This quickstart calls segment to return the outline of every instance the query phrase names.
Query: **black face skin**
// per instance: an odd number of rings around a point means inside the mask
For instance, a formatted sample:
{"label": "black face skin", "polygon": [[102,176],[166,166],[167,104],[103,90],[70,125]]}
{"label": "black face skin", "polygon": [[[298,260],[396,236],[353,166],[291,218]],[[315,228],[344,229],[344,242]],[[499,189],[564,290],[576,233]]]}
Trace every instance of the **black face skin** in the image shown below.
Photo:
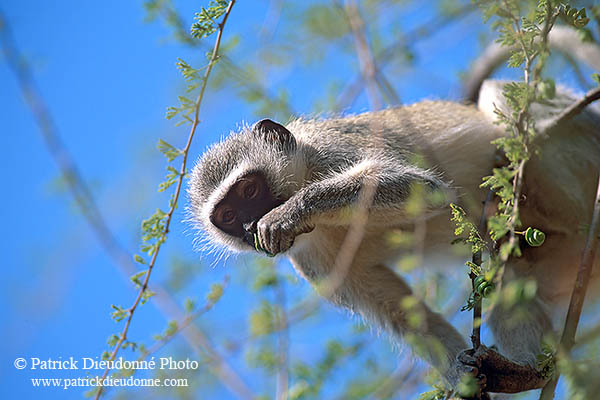
{"label": "black face skin", "polygon": [[256,233],[256,223],[266,214],[274,208],[284,203],[272,194],[265,177],[261,172],[251,172],[241,177],[236,183],[232,185],[225,197],[216,205],[211,214],[210,219],[215,226],[224,232],[228,234],[242,239],[252,246],[255,246],[253,235]]}

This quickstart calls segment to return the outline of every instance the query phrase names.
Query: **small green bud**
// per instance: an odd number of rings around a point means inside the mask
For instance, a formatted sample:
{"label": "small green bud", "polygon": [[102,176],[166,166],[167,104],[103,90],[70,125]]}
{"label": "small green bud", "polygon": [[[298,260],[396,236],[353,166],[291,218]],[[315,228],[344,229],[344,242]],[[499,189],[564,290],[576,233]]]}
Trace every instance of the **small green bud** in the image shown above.
{"label": "small green bud", "polygon": [[260,242],[260,238],[257,233],[255,233],[253,234],[254,242],[254,246],[257,251],[265,253],[268,257],[274,257],[275,255],[269,252],[263,248]]}
{"label": "small green bud", "polygon": [[524,233],[525,239],[528,244],[533,247],[538,247],[542,245],[544,243],[545,239],[545,233],[537,229],[529,227]]}
{"label": "small green bud", "polygon": [[551,79],[546,79],[539,83],[539,91],[543,98],[548,99],[552,99],[555,97],[556,91],[555,84],[553,80]]}
{"label": "small green bud", "polygon": [[474,281],[474,287],[477,288],[483,283],[485,282],[485,276],[482,274],[477,276]]}
{"label": "small green bud", "polygon": [[493,293],[494,289],[494,285],[490,283],[482,290],[482,296],[487,298],[488,297]]}

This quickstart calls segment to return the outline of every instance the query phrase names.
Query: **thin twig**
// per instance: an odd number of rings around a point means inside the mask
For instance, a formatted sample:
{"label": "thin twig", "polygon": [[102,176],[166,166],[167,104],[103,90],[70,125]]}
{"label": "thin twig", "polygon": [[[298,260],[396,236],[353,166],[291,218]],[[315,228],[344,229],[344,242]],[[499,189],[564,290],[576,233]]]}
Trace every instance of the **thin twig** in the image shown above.
{"label": "thin twig", "polygon": [[[218,52],[225,24],[229,15],[235,0],[231,0],[226,10],[222,21],[219,25],[217,37],[211,58],[204,75],[201,88],[195,104],[194,119],[190,131],[186,145],[182,151],[183,158],[176,187],[171,206],[166,216],[165,225],[162,238],[157,244],[147,270],[144,281],[136,299],[133,304],[128,310],[128,315],[127,320],[113,351],[108,360],[110,361],[114,360],[123,343],[125,342],[133,316],[148,287],[149,280],[158,255],[164,239],[168,234],[172,217],[176,208],[186,171],[187,160],[189,149],[199,121],[199,110],[211,71],[218,57]],[[252,398],[252,395],[244,390],[238,394],[245,398]],[[102,376],[101,381],[104,381],[111,369],[107,367]],[[103,387],[99,386],[95,399],[99,399],[103,391]],[[206,342],[206,338],[197,337],[197,340],[201,343]]]}
{"label": "thin twig", "polygon": [[400,361],[398,363],[398,368],[376,387],[374,389],[366,399],[367,400],[374,400],[390,398],[394,398],[394,396],[400,389],[404,389],[404,394],[407,393],[406,387],[406,383],[412,376],[414,380],[415,373],[418,369],[416,364],[414,361],[410,367],[401,369],[399,366],[406,365]]}
{"label": "thin twig", "polygon": [[[248,73],[247,69],[236,65],[230,58],[223,54],[221,54],[219,60],[221,71],[226,72],[230,77],[234,78],[241,90],[245,90],[259,97],[266,103],[266,107],[273,113],[280,113],[287,117],[294,117],[297,113],[291,109],[291,105],[284,99],[270,93],[264,85],[256,81],[256,77]],[[201,47],[203,50],[208,47],[201,41],[194,40],[189,36],[187,27],[184,24],[184,19],[170,2],[162,2],[160,12],[166,24],[172,28],[176,39],[187,46],[194,47]],[[268,11],[259,34],[262,41],[269,40],[278,22],[283,4],[283,0],[272,0]],[[265,27],[269,24],[274,27],[270,30]],[[213,49],[206,49],[210,51]]]}
{"label": "thin twig", "polygon": [[[472,12],[477,9],[473,4],[467,4],[448,15],[439,15],[412,29],[408,32],[402,35],[402,37],[391,44],[375,55],[374,59],[380,70],[393,59],[402,52],[401,48],[432,35],[437,32],[442,28],[454,21],[458,17]],[[355,77],[346,86],[339,96],[334,107],[335,110],[341,110],[351,104],[361,91],[364,83],[362,75],[360,73]]]}
{"label": "thin twig", "polygon": [[[505,251],[500,257],[502,265],[506,264],[516,246],[518,246],[518,238],[515,229],[519,216],[520,201],[525,168],[527,160],[521,159],[515,169],[516,173],[513,179],[513,192],[511,209],[508,217],[509,229],[509,237],[507,246],[511,251]],[[517,39],[524,57],[524,84],[531,86],[534,93],[536,92],[543,63],[539,63],[534,67],[533,62],[540,53],[530,54],[527,50],[527,46],[523,40],[521,24],[521,20],[510,11],[510,17],[513,21],[514,29],[518,34]],[[516,136],[522,135],[524,138],[524,150],[527,155],[529,151],[528,146],[529,142],[527,135],[529,128],[529,109],[532,103],[527,103],[526,106],[519,110],[518,115],[513,125],[513,131]],[[542,30],[540,34],[543,49],[548,50],[548,35],[558,15],[550,13],[550,3],[547,3],[546,16]],[[506,10],[510,10],[510,7],[504,1]]]}
{"label": "thin twig", "polygon": [[[14,71],[23,94],[30,108],[44,138],[48,149],[66,180],[78,206],[102,246],[125,277],[127,278],[137,271],[131,260],[131,255],[119,242],[109,228],[92,195],[75,162],[61,140],[53,118],[46,104],[37,89],[33,75],[25,59],[20,54],[15,44],[7,22],[0,12],[0,30],[2,34],[3,50],[10,66]],[[215,373],[220,378],[224,385],[242,398],[252,398],[250,391],[240,378],[218,353],[214,350],[207,337],[192,324],[182,333],[187,343],[199,354],[203,351],[209,354],[216,364]],[[166,290],[157,284],[153,284],[152,289],[156,294],[152,299],[166,319],[178,318],[182,313],[179,306]]]}
{"label": "thin twig", "polygon": [[[145,360],[149,355],[157,353],[161,349],[179,334],[183,332],[187,328],[197,319],[211,310],[215,305],[218,302],[209,298],[202,307],[190,313],[179,319],[176,325],[176,329],[172,333],[167,336],[162,338],[154,343],[154,344],[141,354],[137,361]],[[230,280],[229,275],[226,275],[221,285],[224,292],[228,285]]]}
{"label": "thin twig", "polygon": [[289,327],[286,308],[286,294],[283,280],[279,278],[276,288],[276,298],[279,308],[279,312],[277,313],[278,339],[278,351],[277,374],[276,400],[287,400],[288,396],[289,380]]}
{"label": "thin twig", "polygon": [[589,328],[578,336],[578,338],[574,347],[578,347],[587,344],[592,341],[598,339],[600,336],[600,324],[597,324],[597,325],[591,328]]}
{"label": "thin twig", "polygon": [[558,53],[564,58],[567,63],[571,68],[574,75],[580,87],[586,90],[591,90],[595,85],[591,83],[586,75],[583,71],[576,58],[570,54],[560,50],[555,50],[555,54]]}
{"label": "thin twig", "polygon": [[276,95],[271,93],[267,87],[259,81],[258,82],[256,77],[248,73],[247,69],[237,65],[228,57],[224,55],[220,59],[221,69],[228,74],[229,77],[233,78],[240,87],[240,91],[244,90],[253,94],[262,99],[267,104],[267,108],[273,113],[279,113],[291,119],[299,114],[293,109],[291,104],[287,100],[280,98]]}
{"label": "thin twig", "polygon": [[[131,255],[119,242],[108,226],[73,158],[67,150],[61,139],[53,117],[38,90],[32,73],[26,60],[19,52],[16,46],[8,23],[0,12],[0,31],[2,35],[3,50],[9,65],[13,70],[16,76],[22,92],[30,108],[44,138],[47,148],[57,164],[87,222],[102,246],[121,272],[127,278],[137,271],[131,260]],[[184,340],[198,353],[204,351],[210,355],[216,365],[215,372],[224,385],[242,398],[252,398],[251,392],[235,372],[214,349],[206,336],[196,327],[190,324],[188,328],[183,330]],[[153,284],[152,289],[156,294],[152,299],[166,319],[182,319],[178,316],[183,315],[178,304],[169,294],[166,290],[157,284]]]}
{"label": "thin twig", "polygon": [[[577,276],[571,297],[564,328],[559,346],[559,351],[567,355],[574,345],[577,328],[590,279],[594,260],[599,242],[600,214],[600,171],[596,171],[599,173],[599,178],[592,219]],[[540,400],[550,400],[554,397],[554,393],[559,377],[558,371],[555,376],[549,381],[543,389],[540,396]]]}
{"label": "thin twig", "polygon": [[[373,203],[376,191],[376,186],[373,182],[369,182],[365,179],[362,184],[353,217],[343,241],[339,249],[331,272],[319,283],[318,290],[320,295],[326,298],[331,297],[343,283],[350,270],[352,263],[364,236],[370,207]],[[333,2],[346,13],[354,33],[357,55],[366,80],[372,80],[374,90],[376,90],[374,78],[375,65],[373,63],[372,53],[368,45],[364,31],[364,24],[353,1],[348,0],[344,7],[337,1]],[[371,109],[375,110],[379,108],[380,104],[375,93],[371,93],[368,97]],[[298,306],[297,310],[306,309],[301,315],[306,315],[306,310],[315,309],[318,303],[308,302],[308,308]],[[374,132],[382,131],[374,128]]]}
{"label": "thin twig", "polygon": [[[480,89],[483,81],[490,77],[497,69],[504,65],[511,55],[517,48],[517,46],[508,47],[497,42],[493,42],[488,45],[477,59],[472,64],[463,84],[463,98],[468,101],[476,103],[478,99]],[[570,61],[572,60],[571,53],[578,60],[595,69],[600,67],[600,45],[589,43],[583,44],[577,35],[576,30],[567,26],[554,26],[548,34],[547,43],[554,50],[558,50]],[[584,52],[578,47],[585,46]],[[576,75],[578,73],[578,69],[574,66]],[[573,48],[573,44],[577,44],[577,48]]]}
{"label": "thin twig", "polygon": [[[376,192],[376,184],[368,179],[363,179],[351,222],[335,258],[331,271],[318,283],[317,290],[320,295],[325,298],[331,298],[344,282],[350,270],[355,256],[364,237],[370,208],[374,201]],[[306,318],[316,310],[321,302],[321,299],[317,297],[311,297],[293,308],[288,314],[286,326]],[[370,104],[372,109],[376,109],[378,105],[376,102]],[[279,331],[283,327],[275,326],[272,331]],[[373,129],[373,132],[381,132],[381,129]],[[377,135],[375,139],[382,140],[381,136]]]}
{"label": "thin twig", "polygon": [[[477,350],[481,344],[482,305],[482,296],[480,296],[476,299],[473,311],[473,316],[471,340],[474,350]],[[487,195],[483,205],[478,228],[479,235],[483,238],[485,237],[488,207],[490,204],[494,195],[494,191],[490,189]],[[481,250],[474,253],[472,257],[472,262],[481,267],[482,263],[482,252]],[[470,275],[472,282],[472,289],[475,290],[475,274],[471,273]]]}
{"label": "thin twig", "polygon": [[372,109],[377,110],[381,108],[381,100],[377,88],[376,76],[378,72],[374,57],[368,43],[364,27],[364,22],[361,16],[356,3],[354,0],[346,0],[343,7],[335,0],[335,4],[343,10],[348,21],[353,37],[357,55],[359,62],[361,75],[364,83],[367,89],[367,95]]}
{"label": "thin twig", "polygon": [[565,109],[550,122],[544,129],[546,132],[557,126],[561,123],[569,120],[582,112],[588,105],[597,100],[600,99],[600,87],[597,87],[587,92],[587,93],[580,99]]}
{"label": "thin twig", "polygon": [[259,31],[259,37],[262,42],[266,41],[271,40],[281,17],[284,1],[282,0],[270,0],[268,8],[266,13],[261,27]]}
{"label": "thin twig", "polygon": [[52,115],[37,87],[33,74],[27,61],[20,53],[15,43],[9,23],[0,12],[0,29],[2,41],[2,48],[8,65],[16,76],[21,92],[32,113],[42,135],[47,149],[58,166],[77,205],[104,249],[116,263],[126,279],[137,271],[132,262],[130,253],[121,245],[109,228],[95,200],[74,159],[62,141],[56,124]]}
{"label": "thin twig", "polygon": [[402,104],[402,102],[398,94],[392,85],[383,73],[378,73],[376,76],[376,80],[381,91],[388,104],[390,104],[394,106],[398,106]]}

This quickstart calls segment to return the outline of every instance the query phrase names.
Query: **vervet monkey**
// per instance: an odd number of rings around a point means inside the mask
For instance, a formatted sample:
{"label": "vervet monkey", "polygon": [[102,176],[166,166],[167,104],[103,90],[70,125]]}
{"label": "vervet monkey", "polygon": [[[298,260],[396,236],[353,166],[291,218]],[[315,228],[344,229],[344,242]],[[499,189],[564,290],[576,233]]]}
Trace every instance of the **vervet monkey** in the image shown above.
{"label": "vervet monkey", "polygon": [[[501,82],[485,81],[480,94],[478,107],[445,101],[424,101],[409,106],[330,119],[295,119],[285,126],[266,119],[244,128],[209,148],[193,169],[188,190],[192,214],[212,245],[238,252],[262,250],[273,255],[286,255],[300,275],[316,285],[335,273],[334,266],[344,267],[344,273],[327,295],[329,300],[363,316],[399,340],[403,336],[421,340],[416,352],[438,370],[452,386],[457,384],[462,373],[471,370],[463,352],[470,347],[462,334],[422,302],[417,307],[422,318],[416,323],[409,320],[403,301],[414,293],[404,280],[387,266],[404,252],[385,238],[396,230],[412,231],[416,220],[404,207],[413,187],[421,187],[426,193],[443,193],[441,201],[426,201],[424,252],[447,252],[454,237],[449,205],[450,201],[463,205],[473,219],[478,219],[488,190],[480,188],[481,178],[490,174],[495,164],[495,146],[489,142],[505,134],[503,127],[494,124],[494,107],[506,109]],[[548,133],[548,137],[538,141],[539,155],[531,158],[526,168],[520,214],[521,227],[533,226],[546,233],[546,243],[538,248],[522,246],[523,257],[510,259],[504,274],[504,285],[515,279],[528,278],[538,283],[535,295],[527,304],[527,317],[511,324],[512,308],[497,305],[486,322],[492,329],[500,353],[512,362],[502,380],[488,375],[488,390],[512,392],[540,387],[545,380],[533,369],[543,335],[552,331],[551,310],[561,310],[572,289],[585,238],[580,226],[590,221],[600,166],[600,110],[590,106],[581,114]],[[336,261],[368,187],[372,191],[358,248],[345,266]],[[550,105],[533,105],[532,112],[540,127],[577,98],[561,89]],[[415,162],[414,154],[422,156],[429,168]]]}

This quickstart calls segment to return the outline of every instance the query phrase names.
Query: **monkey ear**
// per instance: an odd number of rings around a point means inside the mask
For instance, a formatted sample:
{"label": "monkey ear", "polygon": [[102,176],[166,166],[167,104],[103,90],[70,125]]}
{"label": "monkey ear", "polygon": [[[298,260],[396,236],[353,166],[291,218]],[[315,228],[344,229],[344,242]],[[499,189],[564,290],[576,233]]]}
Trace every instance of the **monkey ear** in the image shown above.
{"label": "monkey ear", "polygon": [[252,129],[252,131],[256,137],[260,137],[284,151],[293,151],[296,147],[296,141],[292,133],[282,125],[269,119],[263,119],[255,124]]}

